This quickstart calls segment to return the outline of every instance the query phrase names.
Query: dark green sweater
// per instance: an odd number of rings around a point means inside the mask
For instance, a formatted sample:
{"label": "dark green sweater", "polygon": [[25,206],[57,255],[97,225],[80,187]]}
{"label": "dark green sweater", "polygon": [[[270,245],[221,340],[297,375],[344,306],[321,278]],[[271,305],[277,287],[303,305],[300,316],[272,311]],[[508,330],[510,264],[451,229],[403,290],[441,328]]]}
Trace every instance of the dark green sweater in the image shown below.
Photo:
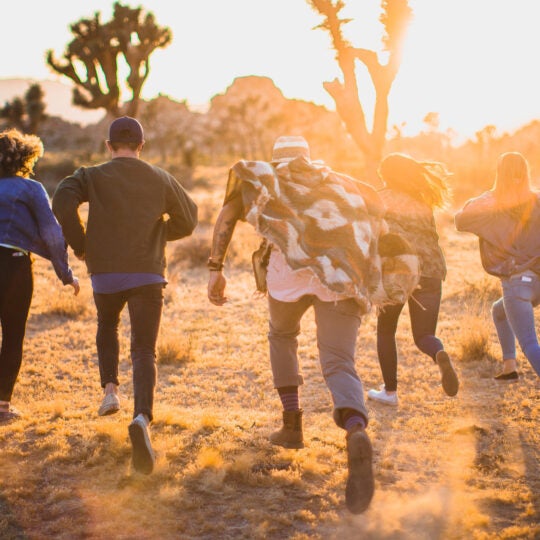
{"label": "dark green sweater", "polygon": [[[167,241],[179,239],[190,235],[197,224],[197,207],[182,186],[167,172],[140,159],[120,157],[97,166],[80,168],[59,184],[53,198],[53,210],[62,227],[65,238],[78,257],[84,255],[89,273],[114,272],[149,272],[164,275],[166,266],[165,247]],[[86,229],[79,215],[79,206],[88,201],[88,219]]]}

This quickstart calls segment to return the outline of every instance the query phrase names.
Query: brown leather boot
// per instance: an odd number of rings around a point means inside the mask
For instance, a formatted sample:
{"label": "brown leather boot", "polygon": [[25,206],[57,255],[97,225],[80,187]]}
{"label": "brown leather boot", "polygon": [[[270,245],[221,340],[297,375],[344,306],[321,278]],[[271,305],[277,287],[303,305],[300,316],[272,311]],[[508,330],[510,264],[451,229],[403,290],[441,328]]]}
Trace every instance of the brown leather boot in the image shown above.
{"label": "brown leather boot", "polygon": [[304,448],[302,425],[302,418],[303,410],[301,409],[297,411],[283,411],[283,426],[280,430],[275,432],[270,435],[269,439],[271,443],[277,445],[290,449],[297,449]]}

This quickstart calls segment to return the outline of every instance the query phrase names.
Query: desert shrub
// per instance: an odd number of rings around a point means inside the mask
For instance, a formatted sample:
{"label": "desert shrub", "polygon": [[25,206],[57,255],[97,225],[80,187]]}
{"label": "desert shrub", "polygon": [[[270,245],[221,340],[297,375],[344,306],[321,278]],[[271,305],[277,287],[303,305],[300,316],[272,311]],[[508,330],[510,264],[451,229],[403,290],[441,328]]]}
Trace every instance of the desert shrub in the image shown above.
{"label": "desert shrub", "polygon": [[470,300],[474,300],[480,303],[486,304],[490,304],[500,298],[502,293],[499,279],[486,275],[474,281],[465,281],[462,292],[463,297]]}
{"label": "desert shrub", "polygon": [[454,301],[459,304],[463,312],[479,315],[490,313],[492,303],[500,298],[502,294],[500,282],[496,277],[485,275],[480,278],[473,280],[464,280],[460,289],[448,297],[448,300]]}
{"label": "desert shrub", "polygon": [[35,168],[35,176],[39,181],[43,183],[49,194],[53,193],[57,185],[61,180],[75,171],[80,165],[74,158],[60,154],[52,154],[51,157],[44,156],[43,158],[39,160]]}
{"label": "desert shrub", "polygon": [[51,295],[48,302],[49,302],[45,312],[47,315],[58,316],[73,319],[83,318],[89,314],[89,303],[80,297],[76,297],[72,294],[72,290],[70,287],[69,291],[61,291],[56,295]]}
{"label": "desert shrub", "polygon": [[458,336],[460,348],[460,359],[464,362],[476,360],[480,360],[486,357],[490,356],[490,330],[484,319],[479,317],[470,316],[465,318],[461,323],[462,331]]}
{"label": "desert shrub", "polygon": [[206,265],[210,253],[211,243],[211,231],[202,229],[196,231],[193,235],[180,241],[175,243],[169,248],[167,256],[169,268],[173,269],[178,266],[182,267],[194,268]]}
{"label": "desert shrub", "polygon": [[194,340],[192,336],[169,335],[160,339],[157,349],[157,362],[162,365],[176,365],[186,363],[194,360]]}

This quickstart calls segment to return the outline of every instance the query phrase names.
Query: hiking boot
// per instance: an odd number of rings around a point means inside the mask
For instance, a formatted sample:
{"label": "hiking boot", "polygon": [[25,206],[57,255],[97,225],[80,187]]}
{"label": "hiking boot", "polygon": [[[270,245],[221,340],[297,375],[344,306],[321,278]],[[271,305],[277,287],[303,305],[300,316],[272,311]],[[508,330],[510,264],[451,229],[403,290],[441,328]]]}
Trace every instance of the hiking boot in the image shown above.
{"label": "hiking boot", "polygon": [[120,410],[120,402],[119,397],[116,393],[111,393],[105,395],[101,404],[98,410],[98,415],[103,416],[112,415]]}
{"label": "hiking boot", "polygon": [[436,353],[436,361],[441,373],[441,381],[443,389],[448,396],[454,396],[458,393],[459,385],[458,378],[448,354],[443,350],[441,350]]}
{"label": "hiking boot", "polygon": [[128,427],[129,434],[132,445],[132,462],[135,470],[144,474],[150,474],[153,470],[155,459],[155,454],[152,448],[146,421],[142,414],[139,414]]}
{"label": "hiking boot", "polygon": [[368,507],[372,499],[374,492],[374,480],[372,462],[372,447],[368,436],[365,430],[360,428],[356,428],[347,434],[348,475],[345,492],[346,504],[350,512],[354,514],[359,514],[365,511]]}
{"label": "hiking boot", "polygon": [[302,425],[302,418],[303,410],[300,409],[296,411],[283,411],[283,426],[280,430],[273,433],[268,437],[271,443],[285,448],[294,449],[304,448]]}
{"label": "hiking boot", "polygon": [[370,399],[389,405],[394,406],[398,406],[398,400],[397,391],[389,395],[383,385],[380,390],[370,389],[367,394]]}

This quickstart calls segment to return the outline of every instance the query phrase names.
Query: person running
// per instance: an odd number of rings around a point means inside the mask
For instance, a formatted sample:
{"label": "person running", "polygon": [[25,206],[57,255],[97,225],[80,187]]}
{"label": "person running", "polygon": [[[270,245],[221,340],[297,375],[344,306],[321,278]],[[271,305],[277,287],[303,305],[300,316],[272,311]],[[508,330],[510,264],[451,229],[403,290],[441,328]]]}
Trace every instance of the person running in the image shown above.
{"label": "person running", "polygon": [[21,416],[21,412],[11,405],[12,395],[21,366],[26,325],[33,293],[32,253],[50,260],[57,276],[64,284],[72,287],[76,296],[79,292],[79,283],[68,264],[67,247],[60,227],[52,212],[48,195],[42,184],[29,178],[37,161],[43,154],[43,145],[38,136],[23,134],[13,128],[0,132],[0,317],[2,332],[2,343],[0,353],[0,423],[8,422]]}
{"label": "person running", "polygon": [[[455,396],[459,388],[458,378],[449,356],[436,332],[442,291],[442,284],[447,272],[444,256],[439,244],[433,209],[444,207],[448,200],[449,191],[445,180],[448,174],[444,166],[439,163],[418,161],[407,155],[393,153],[386,156],[380,164],[379,174],[386,187],[379,193],[386,207],[385,219],[391,232],[398,233],[416,248],[420,261],[420,278],[419,287],[407,301],[414,343],[420,351],[432,358],[440,370],[442,386],[445,393],[450,396]],[[403,303],[382,307],[377,318],[377,352],[384,383],[380,389],[369,389],[367,398],[392,406],[398,405],[398,393],[396,332],[400,315],[404,307]]]}
{"label": "person running", "polygon": [[211,303],[220,307],[228,300],[225,295],[226,281],[223,270],[226,253],[238,220],[247,220],[271,246],[265,284],[268,291],[270,360],[274,382],[283,408],[281,429],[270,435],[270,443],[287,448],[302,448],[304,444],[299,389],[303,383],[297,351],[301,319],[310,307],[314,308],[320,364],[334,403],[333,417],[337,425],[345,430],[348,461],[348,476],[345,494],[347,507],[353,513],[361,513],[368,507],[374,492],[371,443],[366,431],[368,420],[361,381],[355,369],[355,346],[362,315],[369,309],[369,289],[381,276],[373,262],[377,247],[377,240],[382,223],[383,206],[376,192],[370,187],[310,159],[309,146],[302,136],[281,136],[274,144],[271,162],[240,161],[231,168],[223,207],[214,227],[209,267],[208,297]]}
{"label": "person running", "polygon": [[531,188],[529,165],[523,155],[517,152],[508,152],[500,155],[497,161],[496,175],[492,189],[467,202],[462,210],[455,215],[456,230],[472,233],[479,237],[479,245],[482,265],[486,272],[499,278],[501,282],[503,295],[492,305],[492,315],[502,351],[503,369],[494,379],[501,381],[510,381],[519,379],[516,356],[516,337],[523,352],[536,374],[540,377],[540,348],[537,336],[533,308],[540,303],[540,194]]}
{"label": "person running", "polygon": [[[97,414],[104,416],[116,413],[120,408],[118,371],[119,353],[118,325],[123,307],[128,306],[131,329],[131,357],[133,368],[134,411],[129,433],[132,445],[132,459],[135,470],[147,474],[152,472],[155,460],[148,429],[152,419],[157,370],[155,350],[163,304],[163,290],[166,284],[166,274],[165,243],[191,235],[197,223],[197,207],[177,180],[169,173],[139,158],[145,142],[142,125],[132,117],[120,117],[110,124],[107,146],[112,158],[105,163],[91,167],[82,167],[60,182],[53,198],[53,209],[76,256],[85,261],[91,277],[98,322],[96,339],[101,385],[106,393]],[[79,205],[88,201],[88,219],[86,229],[79,216]]]}

